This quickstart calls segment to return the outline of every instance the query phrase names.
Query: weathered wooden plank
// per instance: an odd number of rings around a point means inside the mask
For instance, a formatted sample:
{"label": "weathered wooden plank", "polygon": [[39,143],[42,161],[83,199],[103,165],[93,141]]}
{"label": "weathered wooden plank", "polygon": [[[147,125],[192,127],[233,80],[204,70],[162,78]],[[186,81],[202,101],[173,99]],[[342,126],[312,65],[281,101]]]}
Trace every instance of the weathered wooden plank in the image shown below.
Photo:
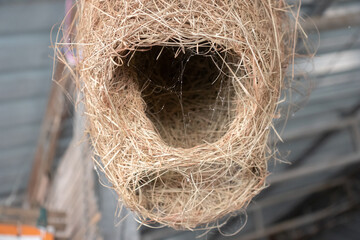
{"label": "weathered wooden plank", "polygon": [[[0,206],[0,213],[1,213],[8,216],[16,216],[28,218],[33,218],[37,219],[38,218],[40,214],[39,209],[27,209],[10,207]],[[62,218],[66,217],[66,214],[64,212],[58,211],[48,211],[47,216],[49,219],[56,218]]]}
{"label": "weathered wooden plank", "polygon": [[18,1],[15,4],[13,0],[11,1],[0,2],[0,22],[5,24],[0,24],[0,34],[8,34],[41,31],[41,30],[49,32],[55,23],[59,23],[62,19],[64,15],[64,0],[48,1]]}
{"label": "weathered wooden plank", "polygon": [[49,174],[51,173],[53,161],[55,156],[56,148],[63,120],[65,107],[67,103],[62,89],[67,89],[68,85],[67,77],[63,80],[64,64],[58,62],[55,69],[54,76],[54,80],[51,91],[40,133],[37,149],[34,159],[28,187],[28,202],[32,205],[43,204],[45,199],[46,193],[51,180]]}
{"label": "weathered wooden plank", "polygon": [[46,69],[33,70],[21,72],[16,72],[4,74],[0,74],[0,86],[1,84],[0,93],[0,100],[1,102],[14,100],[18,100],[22,98],[27,98],[43,96],[46,97],[49,92],[51,84],[51,68],[44,68]]}
{"label": "weathered wooden plank", "polygon": [[[38,209],[30,209],[16,208],[10,207],[0,206],[0,221],[5,221],[8,223],[13,223],[20,222],[24,224],[27,224],[36,226],[37,222],[38,217],[39,218],[40,214],[40,210]],[[64,212],[54,211],[47,211],[47,220],[48,224],[55,227],[56,231],[60,230],[64,230],[66,226],[66,220],[65,222],[66,215]]]}

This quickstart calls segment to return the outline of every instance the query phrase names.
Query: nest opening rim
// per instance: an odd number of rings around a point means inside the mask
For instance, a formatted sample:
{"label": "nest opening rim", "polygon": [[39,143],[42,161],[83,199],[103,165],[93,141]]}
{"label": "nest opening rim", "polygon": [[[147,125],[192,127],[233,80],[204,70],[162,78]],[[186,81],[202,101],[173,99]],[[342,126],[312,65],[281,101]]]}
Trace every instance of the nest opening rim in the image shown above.
{"label": "nest opening rim", "polygon": [[167,146],[175,148],[186,149],[201,147],[219,141],[229,131],[231,123],[235,120],[236,114],[228,109],[234,109],[236,104],[235,93],[231,75],[223,63],[230,59],[239,58],[236,54],[222,51],[222,47],[213,48],[211,42],[204,42],[201,47],[195,48],[179,47],[181,46],[156,45],[149,48],[133,50],[121,55],[127,56],[119,62],[124,62],[114,70],[114,82],[122,81],[116,78],[118,71],[131,71],[137,76],[136,83],[145,105],[145,112],[148,119],[152,122],[157,133]]}

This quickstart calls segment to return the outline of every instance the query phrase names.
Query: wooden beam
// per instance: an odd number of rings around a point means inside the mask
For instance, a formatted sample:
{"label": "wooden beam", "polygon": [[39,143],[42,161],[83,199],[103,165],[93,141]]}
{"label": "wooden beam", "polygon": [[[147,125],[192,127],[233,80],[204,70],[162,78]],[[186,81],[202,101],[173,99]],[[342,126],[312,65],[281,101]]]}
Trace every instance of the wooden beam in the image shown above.
{"label": "wooden beam", "polygon": [[[40,216],[40,209],[36,208],[30,209],[17,208],[9,207],[5,207],[1,206],[0,209],[0,222],[11,224],[18,224],[18,223],[30,225],[35,226],[37,225],[37,221]],[[47,222],[49,226],[53,226],[57,232],[66,229],[66,215],[64,212],[54,211],[47,211]]]}
{"label": "wooden beam", "polygon": [[[12,216],[26,216],[30,218],[38,218],[40,213],[39,210],[40,209],[26,209],[20,208],[8,207],[0,206],[0,216],[5,216],[3,215]],[[66,216],[67,215],[63,212],[59,211],[49,211],[47,215],[48,215],[48,218],[65,218]]]}
{"label": "wooden beam", "polygon": [[62,123],[67,101],[64,91],[67,91],[69,83],[68,78],[64,78],[64,71],[65,67],[63,63],[57,61],[53,77],[52,87],[48,102],[39,137],[38,144],[31,171],[27,194],[27,204],[34,206],[44,204],[45,197],[51,180],[51,175],[52,165],[55,154]]}

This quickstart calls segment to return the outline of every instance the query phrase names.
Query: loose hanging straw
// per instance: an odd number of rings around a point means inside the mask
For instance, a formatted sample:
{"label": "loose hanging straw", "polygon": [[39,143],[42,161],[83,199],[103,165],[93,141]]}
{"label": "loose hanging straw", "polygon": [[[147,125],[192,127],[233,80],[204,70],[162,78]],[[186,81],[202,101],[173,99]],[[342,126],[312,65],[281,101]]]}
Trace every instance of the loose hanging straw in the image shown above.
{"label": "loose hanging straw", "polygon": [[264,188],[267,174],[267,162],[273,152],[268,145],[268,137],[283,85],[286,68],[291,60],[294,34],[290,19],[289,8],[283,0],[87,0],[79,0],[77,4],[76,25],[76,38],[72,46],[74,52],[82,54],[81,59],[77,56],[77,81],[84,95],[90,135],[95,155],[101,159],[99,166],[104,172],[125,205],[138,214],[143,223],[157,222],[174,228],[191,229],[214,221],[232,212],[246,208],[252,198]]}

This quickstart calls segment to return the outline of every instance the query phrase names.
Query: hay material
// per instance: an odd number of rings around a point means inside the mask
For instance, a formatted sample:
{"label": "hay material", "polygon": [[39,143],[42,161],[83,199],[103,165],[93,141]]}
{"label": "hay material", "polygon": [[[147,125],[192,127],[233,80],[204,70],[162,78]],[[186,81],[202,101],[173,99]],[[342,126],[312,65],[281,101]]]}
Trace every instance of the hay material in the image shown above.
{"label": "hay material", "polygon": [[264,188],[267,174],[267,162],[272,153],[268,145],[268,137],[283,85],[285,70],[290,60],[293,35],[290,25],[288,6],[280,0],[85,0],[78,0],[76,43],[72,45],[78,54],[77,77],[83,91],[89,125],[89,131],[96,156],[101,159],[101,167],[125,205],[137,213],[144,223],[155,221],[174,228],[191,229],[214,221],[232,212],[245,208],[253,197]]}

